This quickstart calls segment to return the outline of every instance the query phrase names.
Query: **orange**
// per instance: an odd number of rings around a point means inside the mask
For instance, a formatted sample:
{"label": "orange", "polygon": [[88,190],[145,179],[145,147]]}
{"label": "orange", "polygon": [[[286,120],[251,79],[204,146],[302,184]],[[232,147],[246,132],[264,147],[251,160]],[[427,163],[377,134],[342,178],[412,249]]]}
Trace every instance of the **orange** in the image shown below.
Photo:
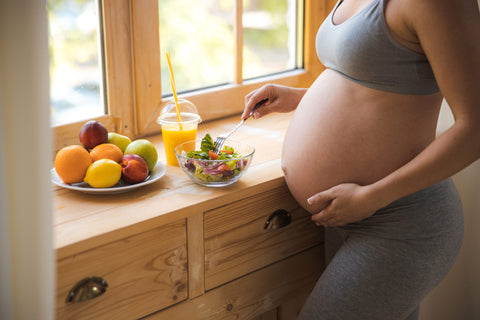
{"label": "orange", "polygon": [[82,182],[86,174],[88,167],[92,164],[92,160],[89,153],[83,146],[77,145],[70,145],[59,150],[56,155],[54,165],[57,173],[64,183],[77,183]]}
{"label": "orange", "polygon": [[119,163],[121,162],[123,155],[123,153],[119,147],[114,144],[109,143],[105,143],[99,145],[95,147],[90,151],[90,155],[93,161],[94,162],[101,159],[109,159]]}

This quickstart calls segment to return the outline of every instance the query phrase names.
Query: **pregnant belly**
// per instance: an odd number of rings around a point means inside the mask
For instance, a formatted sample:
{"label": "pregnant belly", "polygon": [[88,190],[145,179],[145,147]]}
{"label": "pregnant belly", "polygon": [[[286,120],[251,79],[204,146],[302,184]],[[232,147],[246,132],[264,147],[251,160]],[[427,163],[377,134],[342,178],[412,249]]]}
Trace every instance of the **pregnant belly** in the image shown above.
{"label": "pregnant belly", "polygon": [[425,147],[435,136],[436,116],[442,98],[424,98],[398,95],[370,89],[359,85],[330,70],[326,70],[314,83],[304,96],[293,116],[285,137],[282,155],[282,165],[287,183],[292,194],[301,205],[311,212],[315,212],[318,208],[310,207],[305,200],[312,195],[341,183],[351,182],[363,185],[371,183],[380,179],[409,161]]}

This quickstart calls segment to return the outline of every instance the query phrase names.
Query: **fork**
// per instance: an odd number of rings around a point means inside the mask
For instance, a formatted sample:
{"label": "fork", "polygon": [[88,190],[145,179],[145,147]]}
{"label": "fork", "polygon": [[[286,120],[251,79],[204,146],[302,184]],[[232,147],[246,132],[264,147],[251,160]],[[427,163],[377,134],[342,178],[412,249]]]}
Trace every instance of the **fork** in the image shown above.
{"label": "fork", "polygon": [[226,139],[240,127],[256,110],[264,105],[268,100],[268,98],[267,98],[258,102],[254,107],[250,113],[246,118],[242,119],[240,123],[235,126],[232,130],[226,133],[219,135],[216,139],[214,143],[215,148],[214,152],[218,154],[218,153],[221,149]]}

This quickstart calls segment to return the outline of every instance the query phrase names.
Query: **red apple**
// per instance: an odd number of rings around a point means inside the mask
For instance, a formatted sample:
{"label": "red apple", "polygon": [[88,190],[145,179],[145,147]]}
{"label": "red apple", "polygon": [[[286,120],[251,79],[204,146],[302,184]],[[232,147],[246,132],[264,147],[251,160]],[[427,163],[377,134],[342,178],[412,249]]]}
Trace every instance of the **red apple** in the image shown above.
{"label": "red apple", "polygon": [[94,120],[92,120],[85,123],[80,130],[79,135],[79,139],[81,143],[84,147],[88,149],[92,149],[96,146],[100,144],[108,142],[108,131],[105,126],[101,123]]}
{"label": "red apple", "polygon": [[120,163],[122,170],[122,180],[128,183],[133,184],[139,183],[144,181],[147,177],[149,172],[147,163],[143,158],[135,154],[127,154],[123,156],[123,157]]}

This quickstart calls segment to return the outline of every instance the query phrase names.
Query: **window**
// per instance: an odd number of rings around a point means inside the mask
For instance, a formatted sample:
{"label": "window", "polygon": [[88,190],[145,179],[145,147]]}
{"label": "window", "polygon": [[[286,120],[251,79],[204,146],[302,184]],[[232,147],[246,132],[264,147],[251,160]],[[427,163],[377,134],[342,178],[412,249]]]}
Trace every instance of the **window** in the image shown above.
{"label": "window", "polygon": [[248,1],[244,3],[242,24],[243,28],[243,79],[249,79],[296,69],[301,66],[302,59],[297,59],[297,49],[302,45],[303,41],[302,37],[297,37],[297,27],[299,32],[303,23],[303,15],[298,14],[298,4],[296,0],[279,0],[271,1]]}
{"label": "window", "polygon": [[[90,61],[104,61],[103,67],[97,67],[104,75],[103,81],[96,78],[98,85],[85,86],[98,92],[97,100],[106,101],[107,109],[102,105],[99,112],[88,116],[101,121],[111,130],[133,137],[148,135],[161,132],[155,120],[162,105],[171,92],[169,85],[165,52],[170,51],[178,92],[197,105],[204,121],[242,112],[243,108],[243,97],[252,90],[268,82],[301,87],[309,86],[323,68],[316,58],[314,43],[316,30],[334,3],[332,0],[319,1],[315,0],[210,0],[206,1],[178,0],[55,0],[61,3],[100,3],[96,5],[89,4],[90,8],[96,8],[101,27],[99,32],[94,32],[104,45],[93,51],[104,54]],[[86,120],[75,118],[76,122],[54,126],[55,148],[78,142],[78,130]],[[195,26],[201,22],[206,31],[200,32]],[[170,21],[165,16],[175,17]],[[100,85],[105,81],[105,89]],[[191,22],[194,26],[186,27]]]}
{"label": "window", "polygon": [[103,81],[100,46],[100,17],[98,3],[94,0],[49,0],[48,4],[49,36],[51,91],[51,122],[55,125],[67,123],[73,120],[86,119],[105,114],[105,108],[103,96]]}
{"label": "window", "polygon": [[171,56],[172,67],[174,72],[177,91],[182,92],[229,83],[233,82],[234,44],[233,19],[233,1],[163,0],[159,2],[160,43],[162,80],[162,95],[172,94],[169,78],[169,72],[165,57],[165,52],[169,52]]}
{"label": "window", "polygon": [[[301,37],[297,37],[297,26],[301,29],[303,15],[298,15],[298,0],[276,0],[238,1],[238,8],[233,0],[223,0],[200,1],[192,0],[161,0],[159,4],[160,28],[160,49],[163,54],[167,50],[171,55],[177,85],[179,92],[232,83],[240,83],[244,80],[296,69],[302,65],[297,65],[297,49],[301,44]],[[171,88],[168,79],[168,67],[162,62],[162,94],[171,94]]]}

